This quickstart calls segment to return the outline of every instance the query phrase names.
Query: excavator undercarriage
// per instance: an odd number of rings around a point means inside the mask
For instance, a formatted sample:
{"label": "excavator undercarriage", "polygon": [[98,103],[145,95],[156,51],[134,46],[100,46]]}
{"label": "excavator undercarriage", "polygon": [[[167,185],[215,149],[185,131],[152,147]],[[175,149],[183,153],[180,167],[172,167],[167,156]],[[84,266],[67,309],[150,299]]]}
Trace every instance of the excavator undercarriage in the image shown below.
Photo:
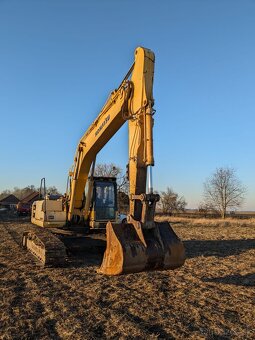
{"label": "excavator undercarriage", "polygon": [[66,230],[62,228],[44,228],[32,226],[30,231],[23,234],[23,246],[34,255],[40,265],[47,267],[69,266],[70,257],[83,256],[85,257],[92,254],[97,254],[97,258],[103,257],[102,263],[97,272],[108,275],[114,275],[151,270],[170,269],[174,269],[182,266],[185,260],[185,254],[183,244],[173,230],[168,222],[155,222],[155,227],[147,230],[142,230],[141,224],[136,221],[132,223],[127,223],[119,224],[108,222],[106,228],[106,235],[103,233],[88,234],[83,232]]}

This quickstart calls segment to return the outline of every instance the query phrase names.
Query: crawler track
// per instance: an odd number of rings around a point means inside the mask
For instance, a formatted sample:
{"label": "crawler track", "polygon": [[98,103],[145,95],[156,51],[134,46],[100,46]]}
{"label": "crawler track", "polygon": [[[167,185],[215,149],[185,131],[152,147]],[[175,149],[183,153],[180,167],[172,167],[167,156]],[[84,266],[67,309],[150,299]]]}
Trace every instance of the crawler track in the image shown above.
{"label": "crawler track", "polygon": [[11,222],[4,216],[0,216],[0,222],[5,222],[4,227],[9,234],[16,243],[20,246],[24,247],[39,261],[40,265],[47,266],[47,267],[64,265],[67,262],[66,249],[63,243],[54,235],[49,231],[29,224],[25,224],[25,228],[20,230],[16,229],[12,226],[16,221]]}
{"label": "crawler track", "polygon": [[31,225],[30,230],[25,232],[24,232],[22,240],[22,245],[35,256],[42,266],[53,267],[63,265],[66,263],[67,259],[66,249],[63,243],[54,235],[46,229],[35,227]]}
{"label": "crawler track", "polygon": [[[12,238],[15,243],[24,248],[29,252],[40,266],[47,267],[62,267],[79,265],[84,262],[91,264],[97,263],[98,267],[101,263],[106,244],[105,234],[88,234],[84,232],[84,228],[64,229],[66,228],[50,228],[48,229],[36,226],[32,224],[27,220],[22,221],[14,216],[9,217],[8,215],[4,216],[0,214],[0,222],[4,228]],[[19,228],[16,228],[15,224],[19,225]]]}

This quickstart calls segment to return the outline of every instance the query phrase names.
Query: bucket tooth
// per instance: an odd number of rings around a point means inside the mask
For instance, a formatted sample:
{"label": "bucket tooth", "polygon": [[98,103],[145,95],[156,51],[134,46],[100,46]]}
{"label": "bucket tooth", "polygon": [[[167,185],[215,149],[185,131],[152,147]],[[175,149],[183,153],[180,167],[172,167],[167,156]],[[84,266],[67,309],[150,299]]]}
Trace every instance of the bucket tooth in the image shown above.
{"label": "bucket tooth", "polygon": [[112,275],[116,275],[124,273],[129,273],[143,271],[146,263],[146,248],[145,246],[139,237],[133,225],[128,223],[124,224],[114,224],[108,221],[106,228],[106,239],[107,241],[106,248],[102,264],[98,272],[103,274]]}
{"label": "bucket tooth", "polygon": [[184,264],[185,260],[185,250],[184,246],[182,242],[178,237],[170,225],[169,222],[156,222],[156,228],[158,229],[161,240],[162,240],[164,252],[164,261],[162,267],[162,269],[174,269],[180,267]]}
{"label": "bucket tooth", "polygon": [[107,243],[102,264],[98,272],[103,274],[112,275],[116,275],[126,273],[133,273],[147,270],[160,269],[174,269],[183,265],[185,258],[185,251],[182,243],[173,230],[168,222],[155,223],[155,228],[142,230],[140,222],[121,224],[115,224],[108,221],[106,228],[106,237]]}

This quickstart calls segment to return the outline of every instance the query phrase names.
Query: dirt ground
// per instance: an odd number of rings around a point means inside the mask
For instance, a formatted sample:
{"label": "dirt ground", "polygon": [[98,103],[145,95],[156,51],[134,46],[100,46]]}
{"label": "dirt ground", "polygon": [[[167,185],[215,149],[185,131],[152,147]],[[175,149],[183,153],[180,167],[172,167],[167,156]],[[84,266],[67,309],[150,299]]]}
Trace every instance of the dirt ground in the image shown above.
{"label": "dirt ground", "polygon": [[102,276],[96,273],[96,269],[99,264],[87,260],[81,261],[64,268],[42,268],[35,264],[32,256],[24,251],[19,245],[21,235],[28,227],[30,223],[23,221],[0,222],[1,239],[0,248],[1,293],[0,298],[0,339],[112,339],[116,338],[131,339],[135,338],[150,339],[255,339],[255,222],[240,222],[196,221],[177,219],[172,219],[175,231],[184,240],[187,256],[186,264],[179,270],[147,272],[115,277]]}

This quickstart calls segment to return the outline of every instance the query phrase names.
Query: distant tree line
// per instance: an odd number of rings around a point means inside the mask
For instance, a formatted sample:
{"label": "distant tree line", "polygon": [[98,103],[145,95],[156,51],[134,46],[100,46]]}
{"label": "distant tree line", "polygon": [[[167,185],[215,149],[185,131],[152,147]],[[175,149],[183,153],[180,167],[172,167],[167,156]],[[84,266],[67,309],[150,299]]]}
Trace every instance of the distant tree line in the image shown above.
{"label": "distant tree line", "polygon": [[[13,190],[8,190],[10,189],[3,190],[0,194],[0,200],[11,194],[12,194],[18,198],[20,200],[21,200],[30,194],[34,192],[39,191],[39,188],[38,188],[33,185],[30,185],[23,188],[14,187]],[[51,186],[47,188],[47,192],[53,194],[61,194],[58,189],[55,186]]]}
{"label": "distant tree line", "polygon": [[[202,213],[206,213],[210,212],[221,215],[222,219],[226,217],[227,211],[234,211],[242,206],[246,193],[246,189],[238,178],[234,169],[226,167],[222,167],[216,169],[212,175],[204,183],[203,201],[199,205],[198,210]],[[121,212],[128,212],[129,206],[129,183],[126,174],[124,174],[121,168],[113,163],[108,164],[97,164],[95,168],[94,176],[115,177],[117,181],[118,198],[119,208]],[[171,214],[185,212],[187,204],[185,198],[177,193],[171,188],[167,187],[165,191],[160,191],[160,200],[158,207],[162,213]],[[15,188],[12,190],[5,190],[0,193],[0,200],[10,194],[14,195],[20,200],[35,191],[40,191],[33,184],[24,188],[13,187]],[[47,187],[47,192],[53,194],[61,194],[55,186]]]}

